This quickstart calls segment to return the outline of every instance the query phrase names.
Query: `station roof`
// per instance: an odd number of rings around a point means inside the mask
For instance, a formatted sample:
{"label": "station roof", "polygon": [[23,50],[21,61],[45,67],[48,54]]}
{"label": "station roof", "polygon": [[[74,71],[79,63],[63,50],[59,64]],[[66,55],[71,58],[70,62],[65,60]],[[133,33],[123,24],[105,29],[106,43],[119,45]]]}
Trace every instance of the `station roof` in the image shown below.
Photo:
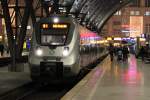
{"label": "station roof", "polygon": [[[87,25],[85,26],[91,30],[94,30],[98,32],[100,31],[102,27],[109,18],[118,10],[122,7],[127,4],[131,1],[133,0],[55,0],[60,2],[58,3],[61,4],[63,6],[67,6],[69,9],[70,13],[76,14],[74,15],[80,20],[80,24]],[[20,5],[21,4],[24,4],[24,0],[19,0]],[[42,0],[46,2],[49,1],[54,1],[52,0]],[[14,0],[8,0],[13,3],[13,1],[16,1]],[[39,0],[33,0],[34,2],[37,1],[41,1]],[[2,15],[0,12],[0,16]],[[1,8],[0,11],[1,13]]]}
{"label": "station roof", "polygon": [[86,27],[97,29],[95,30],[100,30],[105,23],[114,13],[125,5],[129,3],[132,0],[63,0],[62,4],[69,6],[71,6],[70,8],[70,12],[73,13],[75,13],[78,18],[82,20],[81,24],[85,24],[88,26]]}

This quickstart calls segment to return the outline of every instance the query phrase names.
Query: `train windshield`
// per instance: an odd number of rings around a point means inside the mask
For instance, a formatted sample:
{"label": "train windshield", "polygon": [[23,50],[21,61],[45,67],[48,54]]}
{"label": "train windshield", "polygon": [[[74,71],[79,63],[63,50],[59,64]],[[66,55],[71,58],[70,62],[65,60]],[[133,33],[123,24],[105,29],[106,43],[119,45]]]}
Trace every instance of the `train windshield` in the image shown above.
{"label": "train windshield", "polygon": [[41,44],[46,45],[65,45],[66,39],[67,41],[67,36],[69,29],[69,25],[67,24],[42,24],[41,27]]}

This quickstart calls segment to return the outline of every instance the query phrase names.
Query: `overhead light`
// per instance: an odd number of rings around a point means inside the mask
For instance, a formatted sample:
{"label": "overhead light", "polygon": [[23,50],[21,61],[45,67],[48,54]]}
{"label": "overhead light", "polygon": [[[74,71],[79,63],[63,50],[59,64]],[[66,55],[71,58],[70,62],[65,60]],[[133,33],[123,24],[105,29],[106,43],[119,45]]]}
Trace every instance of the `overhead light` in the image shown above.
{"label": "overhead light", "polygon": [[60,20],[56,17],[53,19],[54,23],[58,23],[59,21]]}

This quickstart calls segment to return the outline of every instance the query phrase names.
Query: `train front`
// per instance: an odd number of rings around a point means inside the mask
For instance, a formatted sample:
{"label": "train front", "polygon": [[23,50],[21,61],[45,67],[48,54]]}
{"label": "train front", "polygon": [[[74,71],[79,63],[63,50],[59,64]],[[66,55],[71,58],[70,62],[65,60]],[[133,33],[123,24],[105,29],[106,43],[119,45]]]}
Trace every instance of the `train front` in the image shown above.
{"label": "train front", "polygon": [[79,42],[80,42],[78,30],[77,26],[71,17],[67,16],[51,16],[47,18],[42,18],[41,20],[36,23],[34,31],[32,38],[32,42],[31,49],[29,53],[29,62],[31,74],[31,78],[34,80],[44,80],[49,81],[61,79],[64,77],[66,77],[77,74],[79,69],[78,67],[77,69],[77,64],[79,64]]}

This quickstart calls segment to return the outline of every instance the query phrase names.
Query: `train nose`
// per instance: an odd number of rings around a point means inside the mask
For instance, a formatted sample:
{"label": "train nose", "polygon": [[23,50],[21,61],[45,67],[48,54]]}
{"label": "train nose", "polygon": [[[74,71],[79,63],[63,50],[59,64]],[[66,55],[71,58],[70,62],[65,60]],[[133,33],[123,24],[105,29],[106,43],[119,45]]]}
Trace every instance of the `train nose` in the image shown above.
{"label": "train nose", "polygon": [[43,75],[41,74],[45,75],[45,74],[51,77],[58,78],[62,78],[63,76],[63,63],[61,62],[41,62],[40,65],[40,74]]}

